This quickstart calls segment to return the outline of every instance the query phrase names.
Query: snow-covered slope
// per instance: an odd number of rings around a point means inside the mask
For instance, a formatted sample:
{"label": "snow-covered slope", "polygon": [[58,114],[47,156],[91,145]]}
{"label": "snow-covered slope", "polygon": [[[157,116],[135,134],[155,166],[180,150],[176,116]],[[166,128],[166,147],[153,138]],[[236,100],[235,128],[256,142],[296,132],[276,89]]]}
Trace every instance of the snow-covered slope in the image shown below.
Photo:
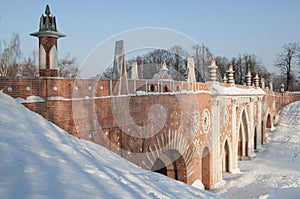
{"label": "snow-covered slope", "polygon": [[159,174],[144,170],[134,165],[102,147],[87,141],[80,140],[71,136],[56,126],[50,123],[39,115],[28,110],[22,105],[15,100],[1,92],[0,95],[0,166],[0,198],[28,198],[32,199],[37,198],[216,198],[217,196],[211,193],[203,191],[185,184],[168,178]]}
{"label": "snow-covered slope", "polygon": [[221,195],[226,198],[277,198],[283,198],[287,199],[291,198],[300,199],[300,101],[285,106],[280,112],[279,122],[274,131],[267,134],[267,142],[260,151],[254,160],[238,162],[242,173],[226,175],[223,184],[213,191]]}

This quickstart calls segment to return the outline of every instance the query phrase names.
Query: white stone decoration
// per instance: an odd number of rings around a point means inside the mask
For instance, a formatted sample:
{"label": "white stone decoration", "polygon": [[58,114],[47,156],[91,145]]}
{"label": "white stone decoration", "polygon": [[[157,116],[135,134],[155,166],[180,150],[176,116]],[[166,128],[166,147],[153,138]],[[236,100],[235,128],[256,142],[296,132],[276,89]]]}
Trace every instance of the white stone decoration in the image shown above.
{"label": "white stone decoration", "polygon": [[225,128],[227,125],[228,127],[229,119],[229,114],[228,107],[225,107],[224,109],[223,120]]}
{"label": "white stone decoration", "polygon": [[51,48],[50,53],[50,69],[56,69],[58,65],[58,58],[56,46],[55,45]]}
{"label": "white stone decoration", "polygon": [[8,92],[12,92],[12,87],[9,87],[7,88]]}
{"label": "white stone decoration", "polygon": [[39,55],[39,69],[46,69],[46,52],[43,46],[41,45],[40,44]]}
{"label": "white stone decoration", "polygon": [[58,89],[55,85],[53,88],[54,91],[57,91]]}
{"label": "white stone decoration", "polygon": [[194,111],[192,116],[192,120],[191,123],[194,137],[195,137],[199,129],[200,123],[200,113],[198,111]]}
{"label": "white stone decoration", "polygon": [[208,109],[204,109],[202,115],[202,129],[205,134],[207,134],[209,130],[210,126],[210,113]]}
{"label": "white stone decoration", "polygon": [[29,92],[31,89],[28,85],[26,88],[26,92],[27,90]]}
{"label": "white stone decoration", "polygon": [[193,157],[195,158],[199,158],[201,155],[201,147],[200,140],[199,139],[195,139],[193,142]]}

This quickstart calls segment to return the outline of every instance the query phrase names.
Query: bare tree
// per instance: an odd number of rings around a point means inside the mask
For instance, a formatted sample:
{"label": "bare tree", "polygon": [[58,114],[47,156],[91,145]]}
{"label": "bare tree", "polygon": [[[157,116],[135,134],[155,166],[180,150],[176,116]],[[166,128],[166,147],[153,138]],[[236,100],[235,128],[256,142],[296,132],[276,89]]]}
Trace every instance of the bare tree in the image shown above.
{"label": "bare tree", "polygon": [[20,65],[19,70],[19,74],[21,74],[23,76],[34,76],[38,75],[38,71],[36,62],[38,55],[36,51],[33,51],[28,57],[27,59],[26,57]]}
{"label": "bare tree", "polygon": [[69,52],[63,59],[59,60],[58,66],[59,72],[59,76],[61,77],[74,78],[78,76],[79,70],[76,62],[76,58],[71,58],[71,56]]}
{"label": "bare tree", "polygon": [[199,45],[197,44],[192,47],[194,51],[194,55],[193,53],[195,63],[195,67],[196,71],[195,70],[196,76],[196,80],[199,82],[203,82],[207,80],[208,80],[208,74],[209,72],[207,66],[209,66],[213,57],[213,54],[211,53],[209,48],[204,45],[205,44]]}
{"label": "bare tree", "polygon": [[215,56],[216,65],[218,66],[217,79],[220,81],[222,81],[224,76],[225,73],[226,75],[226,72],[230,63],[227,57],[225,57],[217,56],[216,58]]}
{"label": "bare tree", "polygon": [[2,45],[0,41],[0,76],[14,76],[17,74],[18,70],[18,62],[21,57],[20,42],[19,35],[14,33],[9,43],[8,44],[6,40],[2,41],[3,44]]}
{"label": "bare tree", "polygon": [[300,47],[298,43],[289,43],[284,45],[283,45],[281,54],[279,53],[276,59],[275,64],[279,69],[280,67],[281,72],[286,78],[286,86],[285,90],[289,91],[293,81],[294,77],[293,71],[292,69],[298,65],[299,68],[299,60],[296,59],[299,58],[300,54]]}

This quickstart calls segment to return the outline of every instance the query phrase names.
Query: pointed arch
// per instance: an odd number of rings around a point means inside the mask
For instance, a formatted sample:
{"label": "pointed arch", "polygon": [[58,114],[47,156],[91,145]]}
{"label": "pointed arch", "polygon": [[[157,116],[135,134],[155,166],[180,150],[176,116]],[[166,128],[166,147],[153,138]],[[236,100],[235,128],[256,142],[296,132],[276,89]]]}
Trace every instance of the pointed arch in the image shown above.
{"label": "pointed arch", "polygon": [[56,69],[58,66],[58,60],[57,49],[55,45],[53,45],[50,51],[50,56],[49,54],[50,60],[50,69]]}
{"label": "pointed arch", "polygon": [[231,166],[230,162],[232,158],[231,153],[232,149],[231,151],[231,146],[229,140],[230,139],[225,139],[222,146],[222,150],[221,154],[222,160],[222,172],[230,172],[231,170]]}
{"label": "pointed arch", "polygon": [[202,184],[204,185],[205,189],[210,189],[210,158],[211,160],[210,153],[208,147],[205,147],[202,154],[202,159],[201,163],[202,167]]}
{"label": "pointed arch", "polygon": [[255,125],[254,130],[254,150],[257,150],[258,148],[258,143],[257,138],[258,140],[257,129],[257,125]]}
{"label": "pointed arch", "polygon": [[149,151],[146,154],[146,161],[142,161],[144,168],[163,174],[183,182],[189,183],[188,175],[189,177],[193,171],[193,164],[191,163],[193,160],[193,150],[187,150],[188,146],[188,142],[182,133],[178,131],[173,131],[169,130],[163,132],[149,143],[148,147],[147,147]]}
{"label": "pointed arch", "polygon": [[266,127],[267,129],[271,129],[272,125],[271,120],[271,115],[269,114],[268,113],[266,123]]}
{"label": "pointed arch", "polygon": [[168,150],[163,153],[158,157],[154,163],[154,164],[151,169],[153,171],[167,176],[174,179],[182,182],[187,183],[187,174],[186,165],[183,156],[176,150]]}
{"label": "pointed arch", "polygon": [[39,50],[39,67],[40,71],[42,69],[46,69],[46,52],[42,44],[41,43]]}
{"label": "pointed arch", "polygon": [[238,134],[238,156],[240,160],[248,159],[249,157],[249,150],[250,134],[250,130],[249,119],[246,108],[241,109],[241,110],[238,122],[237,132]]}

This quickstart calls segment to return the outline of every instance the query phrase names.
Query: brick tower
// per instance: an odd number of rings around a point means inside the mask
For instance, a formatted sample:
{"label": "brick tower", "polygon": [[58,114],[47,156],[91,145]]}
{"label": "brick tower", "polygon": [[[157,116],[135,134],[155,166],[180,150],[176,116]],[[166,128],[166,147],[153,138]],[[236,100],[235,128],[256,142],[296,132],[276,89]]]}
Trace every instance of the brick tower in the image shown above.
{"label": "brick tower", "polygon": [[49,6],[47,4],[45,11],[45,15],[42,14],[41,18],[40,19],[39,31],[31,34],[29,35],[40,38],[39,39],[39,74],[40,76],[49,77],[57,77],[58,75],[58,69],[57,71],[58,62],[57,39],[61,37],[65,37],[66,36],[58,31],[57,30],[56,21],[55,16],[51,15]]}

